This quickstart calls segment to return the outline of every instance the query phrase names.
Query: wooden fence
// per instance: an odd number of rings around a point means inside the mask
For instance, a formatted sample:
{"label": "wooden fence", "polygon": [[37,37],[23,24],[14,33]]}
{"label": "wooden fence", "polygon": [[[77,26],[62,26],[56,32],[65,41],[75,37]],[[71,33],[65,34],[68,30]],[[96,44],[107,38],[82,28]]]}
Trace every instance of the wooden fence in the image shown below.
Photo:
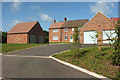
{"label": "wooden fence", "polygon": [[106,39],[104,40],[97,40],[98,44],[97,44],[99,47],[99,52],[101,50],[101,46],[114,46],[116,44],[103,44],[103,41],[108,41],[117,40],[115,39]]}

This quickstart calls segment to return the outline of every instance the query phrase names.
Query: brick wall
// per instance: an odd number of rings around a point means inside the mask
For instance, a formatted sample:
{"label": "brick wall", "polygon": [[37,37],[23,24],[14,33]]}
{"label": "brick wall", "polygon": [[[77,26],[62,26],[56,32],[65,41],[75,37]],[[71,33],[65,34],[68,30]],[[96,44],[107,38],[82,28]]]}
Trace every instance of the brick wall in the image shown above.
{"label": "brick wall", "polygon": [[29,32],[29,34],[33,34],[36,35],[36,42],[39,43],[39,36],[44,36],[44,43],[45,41],[45,35],[43,30],[41,26],[39,26],[41,25],[37,23]]}
{"label": "brick wall", "polygon": [[[68,31],[66,32],[64,31],[64,27],[62,30],[62,42],[70,42],[70,35],[74,35],[73,34],[72,28],[68,28]],[[65,40],[65,35],[69,36],[68,37],[68,40]]]}
{"label": "brick wall", "polygon": [[115,30],[115,23],[111,20],[99,12],[92,18],[92,19],[81,28],[80,32],[81,36],[80,41],[83,45],[84,41],[84,36],[83,32],[86,31],[96,31],[100,33],[101,33],[98,38],[99,39],[103,39],[103,33],[102,35],[103,30]]}
{"label": "brick wall", "polygon": [[[7,43],[30,43],[30,34],[33,34],[36,35],[36,43],[39,43],[39,36],[44,36],[44,32],[39,23],[36,24],[29,32],[28,34],[26,33],[26,34],[23,34],[23,33],[17,33],[17,34],[16,33],[15,34],[7,34]],[[44,39],[44,42],[45,42],[45,39]],[[45,37],[44,37],[45,38]]]}
{"label": "brick wall", "polygon": [[28,34],[10,34],[8,35],[7,36],[7,43],[28,43]]}
{"label": "brick wall", "polygon": [[[53,32],[53,29],[49,29],[49,42],[61,42],[61,29],[58,29],[58,32]],[[53,36],[58,36],[58,40],[53,40]]]}
{"label": "brick wall", "polygon": [[[53,29],[49,29],[49,42],[70,42],[70,35],[74,35],[73,34],[72,28],[68,28],[68,31],[66,32],[65,33],[64,28],[60,29],[58,29],[58,32],[53,32]],[[53,40],[53,36],[58,36],[58,40]],[[65,35],[69,36],[68,37],[68,40],[65,40]]]}

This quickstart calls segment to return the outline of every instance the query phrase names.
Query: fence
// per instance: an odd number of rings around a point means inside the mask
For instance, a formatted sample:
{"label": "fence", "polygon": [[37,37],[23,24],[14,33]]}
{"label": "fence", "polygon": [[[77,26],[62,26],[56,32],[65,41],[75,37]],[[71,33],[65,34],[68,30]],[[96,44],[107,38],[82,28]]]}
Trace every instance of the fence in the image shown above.
{"label": "fence", "polygon": [[110,44],[112,43],[107,44],[103,44],[103,41],[112,41],[117,39],[106,39],[104,40],[97,40],[98,44],[97,44],[99,47],[99,52],[101,50],[101,46],[114,46],[116,44]]}

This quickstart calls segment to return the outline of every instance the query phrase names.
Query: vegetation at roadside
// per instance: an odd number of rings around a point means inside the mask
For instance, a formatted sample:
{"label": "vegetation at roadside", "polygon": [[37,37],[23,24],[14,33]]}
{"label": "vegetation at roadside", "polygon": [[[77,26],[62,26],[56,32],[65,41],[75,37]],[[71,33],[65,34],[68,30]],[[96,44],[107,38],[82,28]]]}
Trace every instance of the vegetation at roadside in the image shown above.
{"label": "vegetation at roadside", "polygon": [[45,39],[45,43],[48,43],[49,41],[49,32],[45,30],[44,29]]}
{"label": "vegetation at roadside", "polygon": [[[114,38],[116,39],[114,43],[115,44],[112,56],[113,61],[112,59],[112,62],[115,66],[116,65],[120,66],[120,25],[116,25],[116,28],[115,33],[118,35]],[[119,75],[120,77],[120,74]]]}
{"label": "vegetation at roadside", "polygon": [[0,34],[1,33],[0,37],[2,38],[1,41],[3,43],[7,43],[7,32],[2,32],[1,30]]}
{"label": "vegetation at roadside", "polygon": [[72,52],[73,52],[73,56],[76,58],[77,58],[81,57],[80,50],[80,45],[81,47],[79,36],[79,29],[78,31],[79,26],[78,28],[74,30],[73,39],[73,46],[70,47]]}
{"label": "vegetation at roadside", "polygon": [[12,51],[19,50],[32,47],[43,45],[44,44],[4,44],[6,43],[2,44],[2,53],[8,52]]}
{"label": "vegetation at roadside", "polygon": [[100,50],[99,52],[97,47],[92,47],[90,48],[86,48],[80,49],[79,53],[83,55],[79,58],[76,58],[72,55],[74,55],[72,51],[69,51],[54,55],[54,57],[55,57],[57,58],[65,61],[78,66],[86,69],[97,73],[105,76],[109,78],[114,78],[115,80],[119,80],[118,77],[119,77],[119,73],[118,68],[120,68],[120,66],[118,66],[112,65],[112,58],[111,60],[113,48],[111,47],[102,47],[101,52]]}

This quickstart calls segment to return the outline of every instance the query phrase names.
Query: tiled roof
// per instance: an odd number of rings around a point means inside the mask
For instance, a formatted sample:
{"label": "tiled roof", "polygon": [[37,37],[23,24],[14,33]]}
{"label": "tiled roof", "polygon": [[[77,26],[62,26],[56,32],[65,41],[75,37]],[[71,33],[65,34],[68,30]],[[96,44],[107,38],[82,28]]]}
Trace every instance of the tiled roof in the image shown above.
{"label": "tiled roof", "polygon": [[118,18],[109,18],[111,19],[115,22],[116,22],[120,21],[120,17]]}
{"label": "tiled roof", "polygon": [[34,26],[37,22],[38,21],[33,21],[35,22],[30,22],[20,23],[16,24],[8,33],[8,34],[11,33],[28,33]]}
{"label": "tiled roof", "polygon": [[65,22],[55,22],[57,23],[53,23],[49,28],[61,28],[63,23]]}
{"label": "tiled roof", "polygon": [[74,20],[61,22],[57,22],[52,24],[49,28],[56,28],[69,27],[76,27],[83,26],[87,21],[88,23],[88,19],[84,19],[82,20]]}

